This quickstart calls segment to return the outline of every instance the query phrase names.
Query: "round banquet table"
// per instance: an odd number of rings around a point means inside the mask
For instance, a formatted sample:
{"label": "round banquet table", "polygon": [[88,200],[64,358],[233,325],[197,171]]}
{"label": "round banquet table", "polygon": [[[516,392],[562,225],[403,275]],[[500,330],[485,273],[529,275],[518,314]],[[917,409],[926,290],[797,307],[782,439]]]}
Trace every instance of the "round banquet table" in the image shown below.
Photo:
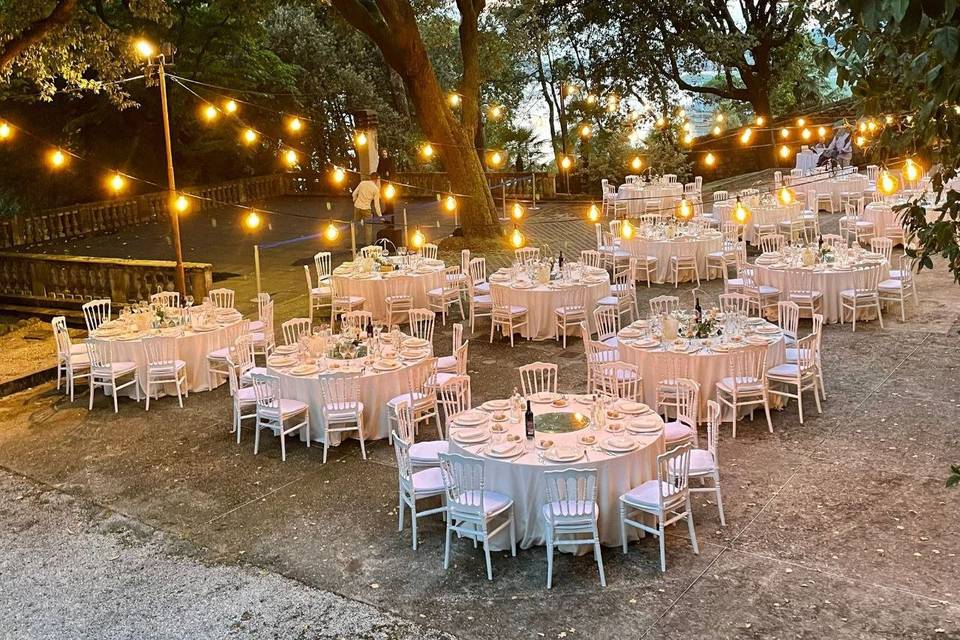
{"label": "round banquet table", "polygon": [[855,173],[846,173],[834,177],[829,173],[817,173],[800,178],[793,178],[789,185],[798,195],[802,193],[806,197],[807,192],[814,192],[818,194],[831,194],[834,208],[839,212],[841,204],[840,199],[841,194],[850,193],[856,193],[861,197],[870,186],[868,176]]}
{"label": "round banquet table", "polygon": [[[797,216],[799,212],[797,205],[784,205],[773,203],[761,203],[755,198],[748,198],[743,202],[751,214],[747,222],[742,224],[742,239],[751,244],[758,244],[759,236],[756,231],[757,225],[776,225]],[[732,215],[736,200],[728,200],[715,203],[714,210],[720,223],[729,222],[734,222]]]}
{"label": "round banquet table", "polygon": [[[723,238],[721,232],[709,231],[703,231],[695,237],[679,236],[672,239],[646,238],[639,235],[623,242],[624,247],[633,255],[643,255],[657,257],[657,266],[655,278],[655,283],[664,283],[670,279],[670,256],[675,255],[695,255],[701,280],[705,279],[706,273],[706,259],[708,254],[722,250]],[[681,272],[681,276],[688,280],[693,278],[690,274]]]}
{"label": "round banquet table", "polygon": [[813,150],[808,147],[804,147],[796,156],[796,161],[795,168],[802,171],[806,174],[813,170],[816,166],[819,155],[817,151]]}
{"label": "round banquet table", "polygon": [[[279,367],[268,362],[268,371],[280,379],[282,397],[305,402],[309,407],[311,440],[320,442],[324,440],[322,407],[323,401],[319,380],[320,376],[336,374],[362,374],[359,396],[364,406],[363,415],[363,432],[365,441],[388,438],[390,431],[390,417],[387,402],[396,396],[407,393],[407,375],[410,368],[416,366],[430,366],[426,359],[400,361],[402,365],[397,369],[382,371],[370,366],[365,366],[362,359],[327,361],[337,366],[304,376],[293,375],[290,367]],[[343,433],[332,433],[330,446],[338,446],[342,440]]]}
{"label": "round banquet table", "polygon": [[[883,236],[885,229],[892,228],[903,229],[900,220],[901,213],[893,211],[893,207],[903,203],[901,202],[884,202],[878,201],[865,205],[863,212],[862,219],[873,223],[877,234]],[[926,205],[926,217],[929,222],[936,221],[941,212],[932,205]],[[903,237],[898,234],[898,238]],[[900,244],[899,238],[897,243]]]}
{"label": "round banquet table", "polygon": [[[243,327],[243,321],[235,321],[224,326],[218,326],[208,331],[197,331],[184,327],[169,329],[151,329],[145,332],[130,334],[131,338],[117,337],[101,337],[94,333],[92,337],[110,342],[113,361],[135,362],[138,369],[140,398],[146,393],[146,382],[147,362],[141,338],[152,335],[171,335],[176,338],[177,350],[177,357],[186,363],[187,390],[191,393],[210,390],[209,367],[207,357],[208,353],[232,345],[241,334]],[[155,395],[176,395],[176,387],[173,383],[152,387]],[[120,390],[121,395],[135,396],[134,387],[130,386]],[[214,385],[218,386],[226,381],[225,376],[217,375],[214,379]]]}
{"label": "round banquet table", "polygon": [[[566,295],[573,295],[573,291],[578,288],[584,289],[584,300],[588,325],[591,330],[595,330],[592,309],[596,308],[598,300],[611,295],[609,277],[605,271],[601,274],[589,276],[580,282],[563,285],[553,282],[545,285],[541,284],[531,287],[529,280],[498,282],[490,277],[490,286],[504,291],[509,305],[526,307],[528,312],[527,325],[521,328],[521,335],[526,338],[537,340],[553,339],[557,338],[557,331],[554,310],[562,304]],[[579,328],[574,328],[573,336],[579,332]]]}
{"label": "round banquet table", "polygon": [[[822,312],[825,324],[840,322],[841,303],[840,292],[847,289],[854,289],[856,282],[856,271],[852,268],[835,268],[828,265],[819,264],[812,267],[803,267],[814,272],[812,287],[823,294],[822,303]],[[773,286],[781,291],[781,299],[786,300],[793,286],[791,270],[801,267],[788,268],[787,266],[754,264],[755,278],[758,284]],[[885,263],[881,265],[880,282],[889,278],[889,266]],[[858,318],[871,319],[876,315],[871,309],[861,312]],[[879,263],[875,262],[861,262],[861,266]]]}
{"label": "round banquet table", "polygon": [[683,183],[653,183],[635,182],[621,185],[618,189],[617,200],[626,201],[628,215],[635,216],[648,212],[672,214],[675,201],[683,196]]}
{"label": "round banquet table", "polygon": [[[540,452],[525,439],[523,422],[505,422],[509,433],[518,435],[524,454],[504,460],[492,457],[485,452],[491,444],[491,437],[479,444],[460,444],[456,434],[469,428],[451,426],[449,452],[483,458],[485,463],[484,474],[485,488],[510,496],[514,501],[514,514],[518,544],[523,549],[546,544],[545,523],[541,510],[547,499],[544,475],[546,471],[568,469],[595,469],[597,473],[597,502],[599,510],[598,528],[601,542],[604,546],[619,546],[621,542],[619,522],[619,497],[640,484],[657,477],[657,456],[665,452],[661,418],[651,412],[632,419],[659,426],[660,430],[647,435],[623,431],[637,443],[637,448],[625,453],[610,453],[598,447],[613,434],[588,428],[566,433],[536,431],[536,441],[550,439],[558,446],[580,446],[577,439],[584,434],[595,435],[599,444],[584,448],[584,456],[573,462],[554,462],[540,456]],[[537,422],[547,413],[571,413],[590,414],[590,405],[574,396],[569,396],[567,408],[555,408],[551,403],[531,403]],[[491,550],[509,550],[509,532],[505,528],[490,541]],[[576,550],[568,545],[560,550],[586,553],[593,550],[589,545],[582,545]],[[637,530],[628,527],[628,537],[632,540],[640,539]],[[479,428],[487,430],[493,422],[488,420]]]}
{"label": "round banquet table", "polygon": [[[715,351],[705,345],[698,349],[691,343],[686,350],[677,354],[686,359],[686,376],[700,384],[698,421],[705,422],[707,417],[707,401],[715,397],[716,383],[729,375],[729,352]],[[676,355],[662,343],[650,348],[642,348],[634,344],[635,340],[619,335],[618,346],[620,360],[639,366],[643,382],[643,401],[651,407],[656,407],[656,381],[669,377],[668,357]],[[767,346],[766,369],[786,362],[786,348],[783,334],[779,332],[762,336],[766,340]],[[778,396],[770,396],[771,407],[778,406]]]}
{"label": "round banquet table", "polygon": [[385,297],[393,295],[411,295],[414,308],[427,308],[427,291],[443,286],[445,277],[444,264],[440,261],[426,261],[423,265],[415,269],[402,269],[398,271],[382,273],[376,271],[363,274],[355,273],[351,268],[342,265],[333,271],[332,278],[342,289],[345,294],[364,297],[364,310],[371,312],[376,319],[386,319],[386,306]]}

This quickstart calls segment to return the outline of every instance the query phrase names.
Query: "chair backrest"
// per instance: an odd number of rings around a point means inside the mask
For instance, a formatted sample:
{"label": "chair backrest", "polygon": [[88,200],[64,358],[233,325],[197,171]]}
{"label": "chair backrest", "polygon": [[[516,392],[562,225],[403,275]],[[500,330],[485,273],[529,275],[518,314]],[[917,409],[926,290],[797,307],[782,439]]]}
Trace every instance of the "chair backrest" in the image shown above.
{"label": "chair backrest", "polygon": [[558,386],[558,365],[551,363],[545,363],[540,361],[518,367],[524,397],[529,397],[534,394],[546,391],[556,393]]}
{"label": "chair backrest", "polygon": [[634,401],[640,400],[642,395],[642,379],[639,367],[635,365],[621,361],[616,361],[599,365],[599,384],[604,393],[613,397]]}
{"label": "chair backrest", "polygon": [[761,236],[759,242],[762,253],[775,252],[779,252],[783,247],[785,243],[785,237],[781,234],[768,234]]}
{"label": "chair backrest", "polygon": [[318,284],[330,278],[332,271],[332,257],[331,252],[325,251],[315,253],[313,258],[317,277]]}
{"label": "chair backrest", "polygon": [[449,417],[468,410],[472,408],[471,387],[471,380],[469,376],[465,375],[456,375],[440,384],[439,389],[439,400],[443,408],[444,415]]}
{"label": "chair backrest", "polygon": [[612,291],[615,297],[622,299],[625,298],[630,298],[634,295],[636,261],[631,262],[635,267],[630,269],[630,263],[614,272],[612,279]]}
{"label": "chair backrest", "polygon": [[721,408],[718,402],[714,400],[707,400],[707,449],[712,455],[715,465],[719,468],[718,445],[718,441],[721,424]]}
{"label": "chair backrest", "polygon": [[301,337],[310,335],[312,324],[310,318],[293,318],[281,324],[285,345],[293,345],[298,343]]}
{"label": "chair backrest", "polygon": [[262,292],[257,295],[258,317],[259,320],[263,321],[263,309],[265,305],[271,302],[270,293]]}
{"label": "chair backrest", "polygon": [[385,299],[388,322],[393,323],[395,316],[399,315],[408,318],[408,313],[413,307],[413,301],[412,296],[405,294],[386,295]]}
{"label": "chair backrest", "polygon": [[451,294],[454,292],[459,292],[462,280],[458,278],[461,273],[461,267],[456,265],[444,267],[444,277],[441,284],[441,289],[444,293]]}
{"label": "chair backrest", "polygon": [[252,384],[256,400],[258,415],[264,414],[270,417],[278,417],[280,408],[280,381],[277,376],[260,373],[253,373],[251,376]]}
{"label": "chair backrest", "polygon": [[892,238],[882,237],[874,237],[870,239],[870,247],[872,252],[882,255],[886,263],[890,266],[892,258],[893,242]]}
{"label": "chair backrest", "polygon": [[731,384],[735,394],[739,395],[742,387],[747,387],[762,382],[765,374],[766,352],[766,347],[762,346],[750,346],[732,351],[728,357],[729,375],[732,379]]}
{"label": "chair backrest", "polygon": [[597,469],[581,469],[569,468],[555,471],[547,471],[543,474],[546,493],[547,512],[551,524],[559,519],[592,518],[596,515],[597,481]]}
{"label": "chair backrest", "polygon": [[411,335],[418,338],[424,339],[432,345],[433,339],[436,313],[429,309],[417,308],[409,310],[408,315]]}
{"label": "chair backrest", "polygon": [[469,340],[467,340],[462,342],[458,348],[453,353],[454,358],[456,361],[456,373],[459,375],[466,375],[467,371],[469,348]]}
{"label": "chair backrest", "polygon": [[384,252],[383,248],[377,245],[369,245],[361,248],[360,253],[361,257],[366,258],[375,258],[383,255]]}
{"label": "chair backrest", "polygon": [[472,280],[474,284],[479,284],[486,281],[486,261],[484,257],[471,258],[469,264],[469,276]]}
{"label": "chair backrest", "polygon": [[56,350],[58,360],[69,360],[71,352],[72,344],[66,322],[65,316],[56,316],[51,321],[52,329],[54,334]]}
{"label": "chair backrest", "polygon": [[432,397],[435,393],[435,389],[429,385],[436,377],[437,358],[433,357],[424,360],[419,363],[407,367],[407,389],[408,399],[411,405],[416,405],[418,399],[422,400],[425,396],[429,395]]}
{"label": "chair backrest", "polygon": [[753,305],[750,297],[744,294],[738,293],[728,293],[718,295],[720,312],[726,313],[742,313],[746,315],[750,315]]}
{"label": "chair backrest", "polygon": [[597,330],[598,340],[603,341],[617,336],[620,330],[620,315],[618,309],[613,306],[605,305],[596,307],[593,311],[594,319]]}
{"label": "chair backrest", "polygon": [[228,371],[231,391],[235,391],[239,388],[240,377],[255,367],[255,359],[252,339],[249,334],[241,334],[235,341],[228,353],[227,360],[230,365]]}
{"label": "chair backrest", "polygon": [[675,381],[676,387],[676,398],[677,420],[689,427],[692,431],[696,431],[698,422],[699,396],[699,383],[689,378],[678,377]]}
{"label": "chair backrest", "polygon": [[111,299],[96,299],[82,305],[82,309],[88,333],[94,331],[102,324],[111,319]]}
{"label": "chair backrest", "polygon": [[522,266],[532,261],[539,260],[540,256],[540,251],[539,247],[524,247],[515,249],[515,256]]}
{"label": "chair backrest", "polygon": [[353,327],[365,333],[369,325],[371,324],[373,316],[372,312],[364,310],[354,310],[342,314],[341,319],[341,327]]}
{"label": "chair backrest", "polygon": [[666,511],[685,503],[688,499],[689,477],[689,468],[692,446],[688,443],[657,456],[657,475],[659,482],[659,506],[662,511]]}
{"label": "chair backrest", "polygon": [[471,254],[470,249],[461,249],[461,269],[463,274],[469,274],[470,270]]}
{"label": "chair backrest", "polygon": [[84,340],[86,346],[92,372],[102,371],[110,369],[112,361],[112,342],[89,338]]}
{"label": "chair backrest", "polygon": [[856,292],[858,295],[863,294],[875,293],[878,290],[879,278],[881,270],[881,265],[877,265],[855,269]]}
{"label": "chair backrest", "polygon": [[431,243],[426,243],[420,250],[420,255],[425,258],[430,259],[437,259],[438,253],[438,245]]}
{"label": "chair backrest", "polygon": [[696,189],[697,194],[702,193],[703,177],[701,176],[694,176],[694,182]]}
{"label": "chair backrest", "polygon": [[161,291],[150,296],[150,301],[165,308],[175,308],[180,306],[180,294],[176,291]]}
{"label": "chair backrest", "polygon": [[152,336],[143,338],[141,342],[142,346],[148,366],[153,367],[168,367],[172,369],[177,358],[177,338],[170,336]]}
{"label": "chair backrest", "polygon": [[491,302],[494,311],[506,312],[509,308],[509,301],[504,287],[492,286],[490,289]]}
{"label": "chair backrest", "polygon": [[800,370],[805,371],[811,370],[816,364],[816,359],[818,351],[818,342],[821,334],[812,333],[797,340],[797,363]]}
{"label": "chair backrest", "polygon": [[901,285],[904,289],[914,286],[914,272],[916,268],[917,259],[905,254],[904,254],[899,257],[899,265]]}
{"label": "chair backrest", "polygon": [[738,223],[730,221],[724,221],[721,226],[721,230],[724,240],[735,243],[739,240],[740,226]]}
{"label": "chair backrest", "polygon": [[559,290],[559,295],[557,299],[558,307],[567,309],[569,311],[579,310],[584,311],[586,304],[586,287],[573,287]]}
{"label": "chair backrest", "polygon": [[393,430],[392,437],[398,469],[398,480],[400,485],[408,491],[412,489],[412,478],[413,470],[409,452],[409,447],[411,443],[396,431]]}
{"label": "chair backrest", "polygon": [[842,246],[846,246],[846,240],[841,236],[837,234],[823,234],[822,239],[825,245],[830,245],[835,247]]}
{"label": "chair backrest", "polygon": [[810,294],[813,289],[813,280],[814,274],[812,270],[803,268],[788,269],[788,276],[787,280],[791,293],[795,293]]}
{"label": "chair backrest", "polygon": [[463,323],[454,323],[452,326],[452,351],[455,353],[458,348],[463,344]]}
{"label": "chair backrest", "polygon": [[307,294],[308,298],[312,295],[314,287],[310,270],[308,265],[304,265],[305,279],[306,277]]}
{"label": "chair backrest", "polygon": [[274,318],[274,302],[271,300],[265,303],[264,303],[260,311],[260,319],[264,325],[264,334],[268,341],[273,340],[275,335]]}
{"label": "chair backrest", "polygon": [[357,374],[335,374],[319,376],[319,386],[322,398],[322,412],[326,421],[328,416],[335,413],[355,410],[360,400],[360,389],[361,375]]}
{"label": "chair backrest", "polygon": [[619,238],[621,234],[622,220],[618,219],[608,221],[609,232],[613,238]]}
{"label": "chair backrest", "polygon": [[728,191],[724,190],[718,190],[713,192],[712,197],[714,203],[728,200],[729,196]]}
{"label": "chair backrest", "polygon": [[484,517],[484,473],[485,461],[479,458],[452,453],[439,453],[442,475],[447,497],[448,508],[451,512],[476,517]]}
{"label": "chair backrest", "polygon": [[233,309],[235,306],[235,294],[234,290],[226,288],[211,289],[208,294],[215,307],[223,309]]}
{"label": "chair backrest", "polygon": [[666,295],[654,297],[649,300],[650,315],[668,314],[677,309],[679,305],[679,297]]}
{"label": "chair backrest", "polygon": [[799,322],[800,310],[799,305],[792,301],[779,301],[777,304],[777,324],[786,336],[795,340],[797,336]]}

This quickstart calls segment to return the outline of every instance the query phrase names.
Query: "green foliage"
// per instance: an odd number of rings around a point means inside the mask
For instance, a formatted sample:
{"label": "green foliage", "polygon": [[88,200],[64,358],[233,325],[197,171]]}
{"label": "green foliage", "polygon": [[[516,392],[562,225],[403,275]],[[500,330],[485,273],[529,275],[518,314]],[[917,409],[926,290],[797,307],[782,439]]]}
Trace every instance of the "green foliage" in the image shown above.
{"label": "green foliage", "polygon": [[960,464],[951,465],[951,474],[948,478],[946,484],[947,487],[954,487],[960,485]]}
{"label": "green foliage", "polygon": [[663,128],[653,128],[645,139],[643,148],[644,166],[653,168],[654,175],[676,174],[680,181],[687,182],[691,174],[692,164],[679,142],[683,134],[679,124],[675,123]]}

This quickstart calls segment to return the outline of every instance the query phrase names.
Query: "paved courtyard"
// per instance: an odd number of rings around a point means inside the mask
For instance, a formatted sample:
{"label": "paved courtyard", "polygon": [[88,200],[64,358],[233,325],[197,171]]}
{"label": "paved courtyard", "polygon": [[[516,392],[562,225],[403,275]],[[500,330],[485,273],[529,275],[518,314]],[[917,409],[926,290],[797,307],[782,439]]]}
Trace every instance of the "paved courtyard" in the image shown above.
{"label": "paved courtyard", "polygon": [[[483,554],[465,542],[455,545],[451,570],[442,570],[443,528],[439,517],[422,520],[417,552],[410,550],[410,530],[396,531],[396,471],[392,449],[383,441],[371,445],[365,462],[355,441],[334,449],[324,466],[320,447],[291,446],[283,464],[277,442],[269,440],[256,457],[249,436],[238,447],[230,434],[227,390],[191,395],[181,411],[170,398],[152,404],[150,412],[127,400],[115,416],[101,397],[90,414],[83,395],[73,406],[48,384],[0,400],[0,544],[0,637],[216,638],[220,637],[527,638],[960,638],[960,492],[943,487],[950,463],[960,462],[960,291],[943,268],[918,276],[922,306],[903,323],[892,312],[883,331],[874,323],[825,327],[824,364],[828,396],[823,413],[798,424],[795,403],[774,414],[774,434],[761,421],[741,423],[736,441],[725,427],[719,444],[727,525],[721,528],[714,503],[697,496],[694,510],[701,555],[692,554],[684,527],[672,527],[667,534],[668,572],[660,574],[655,540],[647,538],[631,546],[628,554],[604,548],[608,587],[600,588],[592,556],[557,558],[553,590],[544,589],[546,562],[543,547],[493,555],[494,582],[485,580]],[[509,394],[518,381],[516,366],[541,359],[561,364],[560,387],[575,392],[586,387],[582,345],[574,338],[564,352],[554,342],[487,343],[484,321],[471,341],[470,364],[475,403]],[[278,217],[264,237],[264,283],[278,301],[280,321],[306,310],[302,265],[321,245],[314,222]],[[185,226],[187,258],[213,262],[220,282],[237,289],[245,301],[253,292],[251,239],[235,232],[222,213],[215,228],[201,215]],[[581,206],[548,203],[527,222],[531,242],[566,243],[572,253],[593,243]],[[68,247],[72,254],[165,258],[164,229],[156,224],[106,238],[89,238]],[[272,206],[323,211],[321,200],[286,197]],[[650,297],[674,290],[664,285],[639,289],[641,311]],[[450,326],[436,335],[437,353],[450,352]],[[723,283],[703,283],[704,295],[716,296]]]}

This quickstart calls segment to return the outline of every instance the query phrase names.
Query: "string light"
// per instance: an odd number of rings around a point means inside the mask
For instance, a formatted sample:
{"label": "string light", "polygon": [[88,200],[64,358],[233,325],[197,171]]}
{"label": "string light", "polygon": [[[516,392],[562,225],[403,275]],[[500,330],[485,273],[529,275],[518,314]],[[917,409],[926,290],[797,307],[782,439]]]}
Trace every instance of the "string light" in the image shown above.
{"label": "string light", "polygon": [[523,233],[519,229],[515,224],[514,228],[511,234],[510,239],[511,245],[515,248],[522,248],[525,243],[525,238]]}
{"label": "string light", "polygon": [[642,161],[640,156],[635,156],[631,161],[630,165],[633,170],[638,171],[642,168]]}
{"label": "string light", "polygon": [[189,201],[187,197],[181,194],[175,198],[173,203],[175,211],[179,213],[185,213],[189,208]]}
{"label": "string light", "polygon": [[627,240],[631,239],[634,234],[634,228],[632,224],[629,219],[623,219],[620,230],[622,239]]}
{"label": "string light", "polygon": [[335,167],[332,173],[332,179],[334,183],[338,185],[343,183],[346,177],[346,173],[343,169],[339,167]]}
{"label": "string light", "polygon": [[298,156],[295,150],[289,149],[284,153],[283,157],[288,166],[293,167],[298,163]]}
{"label": "string light", "polygon": [[693,143],[694,137],[692,133],[687,133],[683,136],[682,140],[684,144],[689,145]]}
{"label": "string light", "polygon": [[796,120],[796,125],[799,127],[804,127],[806,124],[806,119],[802,117],[801,117]]}
{"label": "string light", "polygon": [[740,142],[745,145],[749,143],[753,135],[753,131],[751,127],[746,127],[741,134],[740,138]]}
{"label": "string light", "polygon": [[12,127],[6,122],[0,122],[0,140],[8,140],[12,135]]}
{"label": "string light", "polygon": [[48,163],[55,169],[61,169],[67,162],[67,156],[59,148],[50,152],[48,156]]}
{"label": "string light", "polygon": [[254,230],[261,226],[262,218],[259,213],[254,210],[250,210],[245,216],[243,221],[245,226],[250,230]]}
{"label": "string light", "polygon": [[716,164],[716,157],[712,152],[708,152],[703,159],[704,165],[708,167],[714,167]]}
{"label": "string light", "polygon": [[858,146],[862,147],[866,145],[867,139],[864,135],[859,135],[855,138],[855,142]]}
{"label": "string light", "polygon": [[570,156],[563,156],[560,162],[560,166],[564,171],[568,170],[573,166],[573,162]]}
{"label": "string light", "polygon": [[493,119],[500,119],[503,114],[503,110],[502,106],[498,105],[492,105],[489,110],[489,117]]}
{"label": "string light", "polygon": [[512,207],[511,214],[513,219],[518,221],[523,218],[524,214],[524,208],[519,202],[515,202]]}
{"label": "string light", "polygon": [[444,207],[446,211],[452,213],[456,211],[457,207],[457,202],[456,198],[452,195],[447,195],[444,201]]}
{"label": "string light", "polygon": [[586,138],[590,137],[592,133],[592,127],[588,124],[583,124],[580,129],[580,133],[581,137]]}
{"label": "string light", "polygon": [[425,237],[419,226],[417,226],[413,234],[411,241],[412,246],[417,249],[422,248],[426,241]]}
{"label": "string light", "polygon": [[786,128],[781,128],[780,133],[781,138],[786,139],[789,137],[790,133],[788,129]]}
{"label": "string light", "polygon": [[593,94],[589,94],[586,100],[587,104],[592,105],[596,104],[597,100],[597,96]]}
{"label": "string light", "polygon": [[820,126],[817,131],[818,135],[821,139],[825,138],[827,131],[825,127],[824,126]]}
{"label": "string light", "polygon": [[689,220],[694,213],[689,201],[685,196],[679,201],[675,215],[677,218],[683,221]]}
{"label": "string light", "polygon": [[867,128],[870,133],[875,132],[878,127],[878,125],[875,120],[871,119],[870,119],[867,124]]}
{"label": "string light", "polygon": [[497,168],[501,166],[504,162],[504,155],[499,151],[494,151],[489,153],[487,157],[487,162],[489,166],[493,168]]}
{"label": "string light", "polygon": [[389,201],[394,199],[397,194],[397,190],[393,183],[387,183],[383,191],[383,195],[385,200]]}
{"label": "string light", "polygon": [[713,136],[717,136],[721,135],[722,131],[722,129],[720,125],[715,125],[712,130]]}
{"label": "string light", "polygon": [[689,120],[682,123],[682,130],[686,132],[691,132],[693,127],[692,123]]}
{"label": "string light", "polygon": [[144,58],[150,58],[154,56],[156,52],[156,48],[152,43],[145,39],[141,38],[135,42],[135,47],[139,55]]}
{"label": "string light", "polygon": [[224,109],[228,114],[232,114],[236,112],[238,108],[237,103],[231,99],[226,101],[224,105]]}
{"label": "string light", "polygon": [[782,204],[786,205],[790,205],[794,203],[795,199],[795,194],[789,187],[783,186],[778,192],[778,198]]}
{"label": "string light", "polygon": [[303,124],[302,120],[298,117],[294,116],[289,119],[287,123],[287,127],[289,131],[293,133],[297,133],[301,132],[303,128]]}
{"label": "string light", "polygon": [[903,173],[909,183],[915,182],[920,177],[921,171],[918,165],[911,159],[907,159],[903,169]]}
{"label": "string light", "polygon": [[801,132],[801,137],[804,141],[808,141],[810,140],[812,136],[812,132],[808,128],[804,128]]}
{"label": "string light", "polygon": [[866,133],[867,129],[867,125],[866,121],[861,120],[858,125],[858,130],[862,133]]}
{"label": "string light", "polygon": [[461,96],[455,93],[451,93],[448,97],[448,102],[451,107],[456,107],[460,105],[461,100]]}
{"label": "string light", "polygon": [[779,156],[783,159],[789,158],[790,154],[790,148],[786,145],[782,145],[779,150]]}
{"label": "string light", "polygon": [[590,222],[597,222],[600,217],[600,211],[596,204],[591,204],[591,205],[588,211],[587,217]]}
{"label": "string light", "polygon": [[434,149],[430,143],[425,143],[421,148],[420,152],[422,157],[427,160],[429,160],[433,157],[434,153]]}
{"label": "string light", "polygon": [[897,191],[899,186],[897,179],[892,175],[888,171],[884,170],[877,181],[877,185],[882,194],[889,196]]}
{"label": "string light", "polygon": [[759,127],[761,127],[765,124],[765,120],[764,116],[761,115],[757,115],[755,120],[755,124]]}
{"label": "string light", "polygon": [[611,94],[607,96],[607,110],[610,114],[616,112],[619,106],[619,98],[615,94]]}
{"label": "string light", "polygon": [[751,212],[741,201],[738,195],[733,211],[733,217],[736,222],[740,224],[746,224],[749,220],[751,216]]}
{"label": "string light", "polygon": [[355,137],[355,143],[357,147],[362,147],[367,146],[368,138],[365,132],[361,131]]}
{"label": "string light", "polygon": [[250,145],[257,141],[258,135],[256,131],[250,128],[246,128],[243,133],[243,140],[245,144]]}
{"label": "string light", "polygon": [[577,86],[573,84],[568,84],[565,88],[565,92],[567,96],[572,96],[576,94],[578,90]]}
{"label": "string light", "polygon": [[723,123],[724,121],[724,116],[722,113],[718,113],[715,115],[715,119],[717,123]]}
{"label": "string light", "polygon": [[337,226],[331,221],[327,225],[324,230],[323,234],[325,239],[330,242],[334,242],[339,238],[340,232]]}
{"label": "string light", "polygon": [[108,184],[110,188],[114,194],[118,194],[124,189],[126,182],[122,175],[118,172],[114,173],[108,180]]}
{"label": "string light", "polygon": [[666,120],[663,116],[659,116],[655,122],[655,126],[659,128],[664,128],[666,125]]}
{"label": "string light", "polygon": [[216,119],[218,115],[218,110],[212,105],[208,104],[203,108],[202,112],[203,116],[208,122],[212,122]]}

